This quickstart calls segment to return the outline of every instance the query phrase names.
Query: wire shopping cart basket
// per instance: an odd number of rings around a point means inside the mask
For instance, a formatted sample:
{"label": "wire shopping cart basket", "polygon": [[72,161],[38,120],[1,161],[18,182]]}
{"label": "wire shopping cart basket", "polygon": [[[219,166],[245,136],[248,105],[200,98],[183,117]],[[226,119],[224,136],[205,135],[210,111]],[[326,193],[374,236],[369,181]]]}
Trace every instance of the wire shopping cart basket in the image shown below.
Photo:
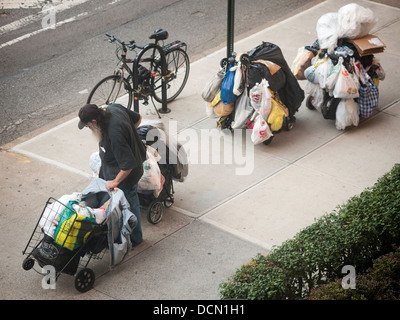
{"label": "wire shopping cart basket", "polygon": [[[48,284],[54,283],[62,273],[71,275],[75,275],[75,288],[80,292],[86,292],[92,288],[95,280],[95,275],[92,269],[88,268],[88,265],[91,260],[101,260],[105,254],[107,247],[107,237],[106,208],[103,210],[97,210],[98,216],[95,216],[93,211],[78,200],[72,200],[65,204],[54,198],[50,197],[47,202],[33,231],[25,248],[22,253],[25,257],[22,266],[24,270],[29,270],[33,268],[37,272],[45,276],[51,273],[49,267],[53,271],[52,276],[47,277]],[[35,265],[36,261],[42,270],[36,270]],[[102,216],[102,221],[100,222],[100,212]]]}

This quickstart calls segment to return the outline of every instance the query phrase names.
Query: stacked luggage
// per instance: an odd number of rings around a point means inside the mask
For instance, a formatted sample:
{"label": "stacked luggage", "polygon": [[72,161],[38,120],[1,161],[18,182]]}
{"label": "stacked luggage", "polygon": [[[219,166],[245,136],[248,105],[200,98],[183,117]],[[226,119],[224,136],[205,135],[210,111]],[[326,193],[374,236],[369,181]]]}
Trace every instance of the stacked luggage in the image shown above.
{"label": "stacked luggage", "polygon": [[370,118],[379,103],[379,82],[386,77],[383,69],[375,55],[384,51],[385,46],[378,36],[370,34],[371,29],[375,26],[376,20],[372,11],[353,3],[342,7],[337,12],[324,14],[317,22],[317,31],[318,39],[310,46],[300,47],[292,66],[292,71],[297,80],[306,80],[305,91],[308,96],[305,104],[309,109],[321,112],[324,118],[335,120],[336,129],[341,130],[351,126],[358,126],[360,118]]}
{"label": "stacked luggage", "polygon": [[254,144],[264,143],[269,144],[275,134],[283,130],[287,131],[293,128],[295,120],[295,114],[298,110],[304,98],[304,92],[299,85],[283,56],[282,52],[277,45],[268,42],[264,42],[258,46],[236,58],[236,54],[221,61],[221,69],[207,83],[202,92],[202,97],[207,103],[206,112],[209,117],[218,117],[217,126],[222,129],[249,129],[253,131],[251,137]]}

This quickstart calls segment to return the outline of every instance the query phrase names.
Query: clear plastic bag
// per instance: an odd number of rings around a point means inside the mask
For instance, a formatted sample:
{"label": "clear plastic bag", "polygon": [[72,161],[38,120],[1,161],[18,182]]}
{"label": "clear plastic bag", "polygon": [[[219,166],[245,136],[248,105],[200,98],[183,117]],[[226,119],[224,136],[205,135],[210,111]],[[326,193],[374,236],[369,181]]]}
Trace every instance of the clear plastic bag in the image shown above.
{"label": "clear plastic bag", "polygon": [[306,85],[305,86],[305,93],[311,96],[312,96],[312,105],[319,111],[321,111],[321,108],[323,104],[324,98],[324,93],[322,88],[318,84],[307,81]]}
{"label": "clear plastic bag", "polygon": [[220,69],[217,73],[210,78],[206,84],[201,94],[203,100],[207,102],[211,102],[215,97],[218,92],[219,92],[221,88],[221,84],[225,76],[225,72],[224,69]]}
{"label": "clear plastic bag", "polygon": [[300,47],[298,50],[297,56],[295,58],[292,64],[291,70],[297,80],[305,80],[304,71],[311,65],[311,61],[314,56],[312,52],[308,50],[304,47]]}
{"label": "clear plastic bag", "polygon": [[319,65],[318,66],[316,70],[318,82],[321,88],[325,89],[328,77],[331,72],[333,65],[332,61],[329,59],[327,59]]}
{"label": "clear plastic bag", "polygon": [[267,120],[271,110],[271,94],[268,88],[268,81],[265,79],[263,79],[261,83],[262,85],[262,95],[260,108],[259,113],[261,117],[265,120]]}
{"label": "clear plastic bag", "polygon": [[336,118],[335,125],[338,130],[343,130],[347,127],[354,125],[354,126],[358,126],[359,122],[359,107],[357,103],[352,99],[342,99],[339,103],[336,112]]}
{"label": "clear plastic bag", "polygon": [[334,12],[330,13],[327,13],[323,15],[318,19],[316,28],[318,40],[321,49],[327,48],[329,54],[333,54],[335,47],[336,49],[338,38],[337,28],[338,22],[338,13]]}
{"label": "clear plastic bag", "polygon": [[234,84],[233,88],[233,92],[236,96],[240,96],[244,90],[245,86],[244,88],[243,78],[244,80],[242,66],[241,67],[241,62],[237,62],[239,63],[235,66],[230,69],[235,72]]}
{"label": "clear plastic bag", "polygon": [[351,3],[342,7],[338,10],[337,31],[338,38],[356,39],[368,35],[372,28],[376,25],[377,21],[372,10],[368,8],[365,8],[355,3]]}
{"label": "clear plastic bag", "polygon": [[238,99],[235,104],[235,113],[234,120],[231,125],[232,129],[238,129],[245,128],[247,125],[247,121],[250,117],[253,111],[253,109],[250,103],[250,100],[245,91]]}
{"label": "clear plastic bag", "polygon": [[159,190],[161,186],[161,172],[159,167],[158,162],[161,158],[156,149],[146,145],[147,149],[146,153],[148,158],[143,162],[143,166],[144,172],[141,178],[138,183],[138,191],[147,190]]}

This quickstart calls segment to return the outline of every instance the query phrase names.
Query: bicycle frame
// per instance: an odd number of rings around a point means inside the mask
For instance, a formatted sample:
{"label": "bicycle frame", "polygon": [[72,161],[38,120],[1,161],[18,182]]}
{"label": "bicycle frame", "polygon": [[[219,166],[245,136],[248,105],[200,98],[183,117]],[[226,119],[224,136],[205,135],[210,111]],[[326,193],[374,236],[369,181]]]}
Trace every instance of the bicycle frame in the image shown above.
{"label": "bicycle frame", "polygon": [[[143,46],[136,45],[134,39],[128,42],[124,42],[110,34],[106,34],[110,43],[117,41],[120,45],[117,49],[117,56],[120,61],[118,68],[120,69],[114,72],[114,77],[118,77],[119,81],[114,81],[110,93],[102,97],[107,101],[112,101],[116,91],[117,96],[125,90],[129,92],[129,102],[128,109],[134,104],[134,111],[139,112],[139,100],[144,99],[146,105],[149,96],[156,99],[162,106],[159,110],[156,109],[157,113],[169,113],[170,111],[167,106],[168,101],[171,101],[177,97],[181,91],[187,80],[188,73],[186,70],[183,85],[179,87],[177,93],[170,100],[169,95],[169,83],[175,79],[175,71],[168,71],[168,66],[167,55],[177,49],[184,52],[183,58],[186,66],[188,62],[188,58],[186,54],[186,43],[177,40],[164,46],[164,40],[168,38],[168,34],[165,30],[159,29],[148,38],[155,39],[154,43],[150,43]],[[89,95],[88,102],[91,99],[93,94],[105,79],[102,79],[95,87]],[[127,57],[127,53],[128,49],[135,52],[135,56],[129,59]]]}
{"label": "bicycle frame", "polygon": [[[128,59],[126,58],[127,52],[125,45],[122,45],[123,51],[121,55],[121,64],[120,68],[121,72],[121,80],[124,78],[124,68],[128,73],[128,74],[133,76],[133,85],[132,90],[134,95],[133,99],[134,107],[134,111],[139,112],[139,99],[137,95],[138,91],[139,79],[138,70],[140,58],[149,50],[154,50],[152,55],[154,58],[154,52],[156,49],[159,53],[161,58],[161,74],[162,82],[161,86],[162,94],[162,107],[159,112],[162,113],[169,113],[171,110],[167,106],[167,101],[166,83],[165,78],[168,77],[167,70],[165,54],[163,48],[156,43],[144,45],[136,55],[135,60]],[[133,63],[133,67],[131,70],[127,63]],[[121,89],[122,83],[120,80],[119,86],[120,86],[119,90]]]}
{"label": "bicycle frame", "polygon": [[167,96],[166,83],[165,79],[168,75],[167,74],[167,68],[165,54],[163,48],[156,43],[148,44],[142,48],[136,56],[133,62],[133,70],[136,70],[133,74],[134,106],[134,111],[139,112],[139,102],[136,96],[136,92],[138,88],[139,80],[138,72],[137,72],[140,59],[146,52],[153,49],[158,51],[160,55],[161,59],[161,77],[162,103],[162,107],[159,112],[162,113],[169,113],[171,110],[167,106]]}

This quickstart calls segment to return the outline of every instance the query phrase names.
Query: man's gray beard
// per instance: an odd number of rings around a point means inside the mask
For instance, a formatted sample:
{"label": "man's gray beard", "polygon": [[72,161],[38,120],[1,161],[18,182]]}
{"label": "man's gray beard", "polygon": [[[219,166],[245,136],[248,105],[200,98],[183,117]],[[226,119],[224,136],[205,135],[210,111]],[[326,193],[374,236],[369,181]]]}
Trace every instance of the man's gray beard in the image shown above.
{"label": "man's gray beard", "polygon": [[102,132],[100,128],[96,126],[93,126],[91,129],[92,132],[98,142],[100,142],[102,139]]}

